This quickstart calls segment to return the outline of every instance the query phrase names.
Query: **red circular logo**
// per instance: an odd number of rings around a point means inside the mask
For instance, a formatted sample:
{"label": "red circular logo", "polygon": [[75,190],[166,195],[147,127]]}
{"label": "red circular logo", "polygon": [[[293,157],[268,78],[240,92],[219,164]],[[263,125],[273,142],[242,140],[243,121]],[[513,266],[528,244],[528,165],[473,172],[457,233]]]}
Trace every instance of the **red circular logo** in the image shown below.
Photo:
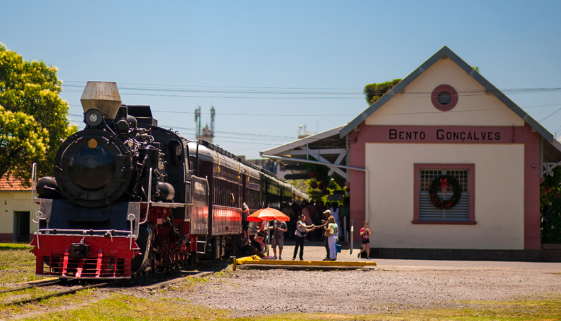
{"label": "red circular logo", "polygon": [[458,94],[456,90],[452,86],[446,85],[440,85],[434,89],[431,95],[431,100],[434,107],[441,111],[448,111],[454,108],[458,101]]}

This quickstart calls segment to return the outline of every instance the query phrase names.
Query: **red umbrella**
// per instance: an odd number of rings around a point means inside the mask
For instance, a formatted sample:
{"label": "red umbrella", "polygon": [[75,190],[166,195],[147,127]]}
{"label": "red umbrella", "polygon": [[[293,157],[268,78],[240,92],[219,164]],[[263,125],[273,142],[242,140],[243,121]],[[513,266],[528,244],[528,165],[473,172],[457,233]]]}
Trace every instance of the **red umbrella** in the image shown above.
{"label": "red umbrella", "polygon": [[250,221],[256,222],[265,221],[273,221],[271,220],[283,221],[287,222],[291,219],[286,215],[280,211],[272,208],[266,208],[257,211],[250,215],[247,220]]}

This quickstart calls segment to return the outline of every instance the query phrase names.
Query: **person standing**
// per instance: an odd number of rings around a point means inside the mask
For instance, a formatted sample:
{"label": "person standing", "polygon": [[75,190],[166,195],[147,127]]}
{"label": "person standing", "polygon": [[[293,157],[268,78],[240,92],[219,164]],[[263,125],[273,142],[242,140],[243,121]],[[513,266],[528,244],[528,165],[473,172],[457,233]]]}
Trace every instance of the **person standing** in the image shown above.
{"label": "person standing", "polygon": [[328,239],[328,243],[329,251],[330,255],[328,260],[335,261],[336,259],[337,254],[336,249],[336,244],[338,232],[338,227],[333,216],[330,216],[328,220],[328,224],[325,228],[326,232],[326,239]]}
{"label": "person standing", "polygon": [[326,256],[325,261],[330,260],[330,254],[328,236],[325,234],[327,233],[325,230],[326,229],[328,224],[329,224],[329,219],[333,217],[331,217],[331,210],[327,210],[322,213],[325,215],[325,219],[321,221],[323,223],[320,225],[316,227],[322,228],[324,229],[324,234],[323,232],[324,240],[324,246],[326,250]]}
{"label": "person standing", "polygon": [[303,213],[299,218],[299,219],[296,226],[295,239],[296,242],[293,256],[292,260],[295,260],[298,252],[298,248],[300,247],[300,260],[303,260],[304,248],[304,243],[306,235],[306,232],[314,228],[314,225],[306,225],[306,217]]}
{"label": "person standing", "polygon": [[290,218],[290,220],[287,225],[287,230],[289,231],[288,235],[288,239],[292,237],[291,232],[295,229],[295,225],[293,225],[293,223],[295,220],[295,214],[293,210],[288,203],[284,203],[284,207],[282,210],[283,213]]}
{"label": "person standing", "polygon": [[287,226],[285,222],[274,220],[273,225],[269,228],[273,230],[273,236],[271,245],[273,249],[274,257],[276,260],[277,258],[277,253],[276,248],[278,245],[279,249],[279,254],[278,259],[282,261],[282,254],[284,237],[284,233],[287,232]]}
{"label": "person standing", "polygon": [[242,214],[242,232],[244,239],[245,237],[244,244],[244,245],[249,244],[249,223],[247,219],[249,215],[250,210],[249,209],[245,202],[244,201],[242,208],[243,209]]}
{"label": "person standing", "polygon": [[[340,220],[338,204],[335,202],[333,202],[332,201],[330,211],[331,209],[331,215],[333,216],[338,227],[341,226],[341,220]],[[342,236],[342,230],[340,229],[338,229],[338,236]]]}
{"label": "person standing", "polygon": [[367,255],[367,259],[370,259],[370,242],[369,237],[371,233],[370,229],[368,227],[368,223],[365,221],[363,224],[363,228],[361,228],[360,233],[362,245],[362,249],[361,250],[358,254],[358,258],[362,257],[361,256],[361,253],[366,251]]}

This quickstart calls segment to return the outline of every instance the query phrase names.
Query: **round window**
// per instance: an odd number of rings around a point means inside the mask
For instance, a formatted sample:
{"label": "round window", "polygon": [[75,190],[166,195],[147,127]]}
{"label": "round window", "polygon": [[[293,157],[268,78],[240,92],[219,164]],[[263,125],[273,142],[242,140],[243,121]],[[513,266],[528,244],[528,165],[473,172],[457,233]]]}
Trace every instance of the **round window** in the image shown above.
{"label": "round window", "polygon": [[458,99],[458,95],[455,89],[448,85],[440,85],[433,90],[431,97],[432,102],[433,106],[439,110],[444,111],[448,111],[455,107],[457,103]]}

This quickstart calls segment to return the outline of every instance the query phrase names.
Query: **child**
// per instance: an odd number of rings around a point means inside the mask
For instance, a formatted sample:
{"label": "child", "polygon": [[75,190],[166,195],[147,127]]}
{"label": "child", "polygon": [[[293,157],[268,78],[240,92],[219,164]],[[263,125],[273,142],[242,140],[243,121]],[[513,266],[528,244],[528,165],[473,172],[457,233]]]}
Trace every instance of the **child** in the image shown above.
{"label": "child", "polygon": [[371,233],[370,229],[368,228],[368,224],[365,220],[365,222],[363,222],[363,228],[361,228],[360,233],[362,244],[362,248],[360,252],[358,254],[358,258],[360,258],[362,252],[366,251],[367,255],[367,259],[371,259],[369,254],[370,250],[370,242],[369,237]]}

